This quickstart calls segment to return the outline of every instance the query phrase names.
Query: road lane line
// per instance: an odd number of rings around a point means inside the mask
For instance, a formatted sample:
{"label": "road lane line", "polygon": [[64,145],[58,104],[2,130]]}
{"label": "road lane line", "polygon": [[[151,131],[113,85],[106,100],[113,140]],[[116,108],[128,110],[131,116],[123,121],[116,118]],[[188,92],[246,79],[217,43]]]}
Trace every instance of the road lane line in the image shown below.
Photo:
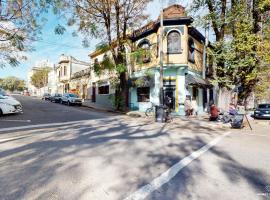
{"label": "road lane line", "polygon": [[32,121],[30,120],[0,120],[1,123],[1,121],[8,122],[25,122],[30,123]]}
{"label": "road lane line", "polygon": [[241,135],[245,135],[243,136],[247,135],[254,136],[263,137],[270,138],[270,135],[254,134],[248,133],[238,133]]}
{"label": "road lane line", "polygon": [[[83,127],[79,128],[75,128],[62,130],[58,130],[46,132],[44,133],[52,135],[53,134],[60,134],[58,133],[62,134],[64,133],[65,134],[71,132],[77,131],[81,131],[87,129],[89,129],[89,127]],[[3,142],[16,139],[22,139],[28,137],[39,136],[34,133],[32,133],[30,133],[25,134],[21,135],[21,134],[16,136],[4,138],[0,138],[0,143]]]}
{"label": "road lane line", "polygon": [[81,120],[79,121],[65,122],[53,123],[41,124],[33,125],[23,126],[8,128],[4,128],[0,129],[0,132],[12,131],[21,130],[33,128],[52,127],[56,126],[71,125],[69,124],[83,123],[91,120]]}
{"label": "road lane line", "polygon": [[230,132],[226,132],[221,136],[213,140],[198,150],[192,153],[188,156],[184,158],[170,168],[152,181],[152,182],[140,188],[134,193],[129,196],[130,197],[125,198],[125,200],[142,200],[144,199],[154,191],[161,187],[162,186],[167,183],[177,174],[185,167],[191,163],[191,162],[199,157],[222,140],[222,139],[230,134]]}

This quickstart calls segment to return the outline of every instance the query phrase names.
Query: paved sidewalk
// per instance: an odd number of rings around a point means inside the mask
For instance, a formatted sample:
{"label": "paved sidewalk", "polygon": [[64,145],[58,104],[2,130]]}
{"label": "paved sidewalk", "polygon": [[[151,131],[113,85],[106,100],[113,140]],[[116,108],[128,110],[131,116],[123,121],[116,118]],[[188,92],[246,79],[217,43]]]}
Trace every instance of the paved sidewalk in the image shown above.
{"label": "paved sidewalk", "polygon": [[94,103],[89,100],[85,100],[82,105],[85,107],[93,108],[94,109],[104,111],[114,112],[115,110],[114,108],[107,106],[102,105],[97,103]]}

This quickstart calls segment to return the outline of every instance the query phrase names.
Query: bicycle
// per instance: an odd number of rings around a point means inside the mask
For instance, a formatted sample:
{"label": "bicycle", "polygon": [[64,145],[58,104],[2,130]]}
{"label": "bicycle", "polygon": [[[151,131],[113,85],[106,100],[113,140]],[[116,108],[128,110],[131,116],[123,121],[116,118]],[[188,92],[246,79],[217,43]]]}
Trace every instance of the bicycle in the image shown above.
{"label": "bicycle", "polygon": [[171,113],[172,113],[170,108],[168,107],[167,106],[165,110],[166,114],[166,122],[167,122],[169,123],[173,121],[173,117]]}
{"label": "bicycle", "polygon": [[155,104],[151,102],[152,106],[151,104],[151,107],[146,109],[145,114],[147,117],[154,116],[155,112]]}

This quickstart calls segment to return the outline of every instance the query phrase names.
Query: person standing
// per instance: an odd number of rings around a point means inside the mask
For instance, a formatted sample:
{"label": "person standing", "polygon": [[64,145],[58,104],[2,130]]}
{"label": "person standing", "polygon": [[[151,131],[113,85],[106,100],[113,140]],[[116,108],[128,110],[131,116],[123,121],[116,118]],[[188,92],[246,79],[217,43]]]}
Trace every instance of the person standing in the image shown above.
{"label": "person standing", "polygon": [[187,95],[186,98],[184,102],[185,112],[186,116],[190,116],[191,114],[191,102],[189,97]]}
{"label": "person standing", "polygon": [[198,105],[196,99],[196,97],[193,97],[191,104],[192,111],[192,115],[193,115],[197,116],[198,114]]}

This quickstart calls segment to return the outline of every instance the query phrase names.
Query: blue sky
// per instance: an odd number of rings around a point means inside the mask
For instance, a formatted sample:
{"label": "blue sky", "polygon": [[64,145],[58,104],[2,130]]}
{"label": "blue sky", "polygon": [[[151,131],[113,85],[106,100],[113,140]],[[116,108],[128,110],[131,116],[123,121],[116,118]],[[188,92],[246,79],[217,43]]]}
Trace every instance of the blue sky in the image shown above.
{"label": "blue sky", "polygon": [[[28,70],[35,65],[36,61],[47,59],[53,63],[57,63],[58,59],[61,54],[71,55],[80,60],[86,61],[90,62],[88,54],[95,49],[95,45],[99,42],[97,39],[93,39],[90,43],[90,47],[86,48],[82,47],[82,36],[74,37],[71,35],[75,27],[67,27],[66,33],[62,35],[55,35],[54,30],[55,26],[60,23],[61,24],[59,19],[55,15],[49,14],[46,16],[48,20],[46,24],[43,28],[41,37],[42,41],[33,42],[33,46],[36,50],[32,52],[27,52],[28,60],[23,62],[17,67],[7,67],[3,69],[0,68],[0,78],[8,76],[16,76],[26,80]],[[149,4],[146,12],[150,14],[150,19],[156,19],[158,16],[160,8],[160,0],[155,0]],[[185,6],[188,0],[184,0],[180,1],[175,0],[174,2],[179,3]],[[164,8],[169,1],[164,0]]]}

